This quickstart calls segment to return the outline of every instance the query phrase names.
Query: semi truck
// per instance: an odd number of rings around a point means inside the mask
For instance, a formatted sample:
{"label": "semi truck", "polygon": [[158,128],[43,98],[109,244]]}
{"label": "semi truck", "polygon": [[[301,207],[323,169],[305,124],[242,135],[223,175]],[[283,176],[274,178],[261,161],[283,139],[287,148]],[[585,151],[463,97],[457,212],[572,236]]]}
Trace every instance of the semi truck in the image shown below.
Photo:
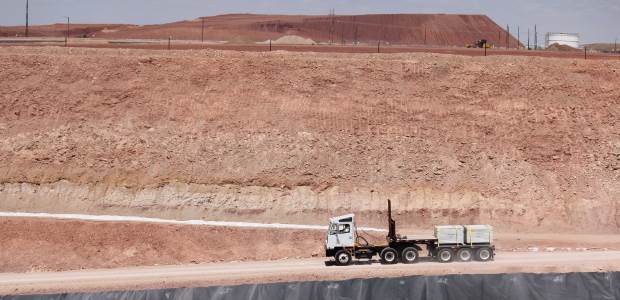
{"label": "semi truck", "polygon": [[387,220],[388,226],[386,242],[376,245],[369,243],[365,237],[357,233],[354,214],[350,214],[331,218],[329,224],[327,236],[325,243],[325,253],[328,258],[334,257],[336,265],[345,266],[353,263],[353,258],[371,260],[378,254],[381,264],[395,264],[399,262],[407,264],[419,262],[420,253],[425,250],[431,259],[442,263],[448,263],[453,261],[468,262],[474,260],[484,262],[493,261],[495,254],[495,248],[493,244],[492,227],[488,225],[453,225],[435,226],[434,237],[412,237],[402,236],[396,233],[396,222],[392,217],[391,202],[388,198],[387,205],[388,209]]}

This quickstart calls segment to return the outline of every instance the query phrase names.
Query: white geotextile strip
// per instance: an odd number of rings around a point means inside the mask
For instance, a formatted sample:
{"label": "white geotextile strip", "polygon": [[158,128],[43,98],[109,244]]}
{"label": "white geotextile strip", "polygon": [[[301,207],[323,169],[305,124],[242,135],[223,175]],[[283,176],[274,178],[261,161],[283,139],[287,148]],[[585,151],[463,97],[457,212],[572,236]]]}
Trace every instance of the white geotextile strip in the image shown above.
{"label": "white geotextile strip", "polygon": [[[260,228],[293,229],[316,230],[327,230],[327,226],[315,225],[286,224],[274,223],[260,223],[238,222],[215,221],[195,220],[187,220],[183,221],[166,219],[129,216],[101,215],[69,214],[35,213],[15,212],[0,212],[0,217],[27,218],[63,219],[70,220],[98,221],[99,222],[131,222],[156,223],[186,225],[201,225],[210,226],[233,227]],[[374,228],[360,227],[359,230],[368,231],[383,232],[386,230]]]}

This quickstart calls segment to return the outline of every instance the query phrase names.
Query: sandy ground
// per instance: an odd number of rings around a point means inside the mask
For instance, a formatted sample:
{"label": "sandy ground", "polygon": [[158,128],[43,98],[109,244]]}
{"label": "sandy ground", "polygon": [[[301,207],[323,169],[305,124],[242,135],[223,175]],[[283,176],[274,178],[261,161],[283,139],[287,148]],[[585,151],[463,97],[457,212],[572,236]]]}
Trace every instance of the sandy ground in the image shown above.
{"label": "sandy ground", "polygon": [[[354,46],[350,45],[296,45],[272,44],[271,49],[268,44],[240,43],[228,43],[218,40],[207,40],[203,42],[199,40],[172,40],[170,46],[171,50],[199,50],[204,49],[225,50],[259,52],[278,51],[334,53],[433,53],[474,56],[516,56],[549,57],[575,59],[589,59],[620,60],[620,55],[589,51],[585,57],[583,51],[570,52],[566,51],[528,51],[523,48],[518,49],[512,48],[508,49],[502,48],[486,49],[488,50],[459,47],[431,46],[419,45],[402,45],[397,44],[389,45],[382,44],[378,47],[377,43],[370,44],[366,43]],[[120,49],[135,49],[168,50],[168,41],[160,39],[151,40],[129,39],[116,40],[112,39],[73,39],[69,40],[68,47]],[[0,46],[64,46],[64,39],[60,38],[0,38]]]}
{"label": "sandy ground", "polygon": [[[300,230],[243,228],[112,222],[94,222],[11,218],[0,218],[0,272],[34,272],[123,267],[186,264],[197,264],[215,262],[271,260],[320,257],[324,256],[323,246],[326,232],[322,230]],[[494,241],[498,250],[505,252],[568,252],[577,250],[591,252],[610,250],[620,250],[620,236],[601,235],[513,234],[498,232]],[[386,233],[368,232],[359,232],[372,243],[384,243]],[[433,235],[429,232],[403,229],[398,232],[420,235]]]}
{"label": "sandy ground", "polygon": [[443,264],[431,262],[422,262],[412,265],[381,265],[377,263],[362,263],[346,267],[337,267],[326,264],[324,259],[284,260],[279,261],[223,263],[196,265],[145,267],[104,270],[89,270],[54,273],[0,274],[0,294],[26,294],[116,290],[145,289],[177,287],[200,287],[214,285],[225,285],[316,280],[343,280],[357,278],[391,277],[419,275],[460,274],[489,274],[526,272],[531,273],[604,272],[603,271],[620,271],[620,252],[568,252],[564,253],[498,253],[494,262],[482,263],[475,262]]}

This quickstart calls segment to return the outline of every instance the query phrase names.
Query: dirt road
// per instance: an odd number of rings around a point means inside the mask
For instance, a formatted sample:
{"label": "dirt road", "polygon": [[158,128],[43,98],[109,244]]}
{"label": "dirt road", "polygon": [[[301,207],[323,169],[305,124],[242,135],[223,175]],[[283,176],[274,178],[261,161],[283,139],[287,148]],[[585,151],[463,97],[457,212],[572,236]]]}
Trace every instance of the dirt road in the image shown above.
{"label": "dirt road", "polygon": [[144,267],[101,270],[89,270],[53,273],[9,274],[0,274],[0,294],[21,294],[116,290],[218,285],[313,280],[340,280],[358,278],[472,273],[483,274],[529,272],[537,273],[558,272],[582,272],[615,271],[620,270],[620,252],[614,251],[600,252],[525,253],[499,253],[494,262],[488,263],[463,263],[441,264],[427,261],[412,265],[381,265],[375,262],[371,264],[363,263],[347,267],[327,266],[324,259],[284,260],[279,261],[220,263],[197,265]]}

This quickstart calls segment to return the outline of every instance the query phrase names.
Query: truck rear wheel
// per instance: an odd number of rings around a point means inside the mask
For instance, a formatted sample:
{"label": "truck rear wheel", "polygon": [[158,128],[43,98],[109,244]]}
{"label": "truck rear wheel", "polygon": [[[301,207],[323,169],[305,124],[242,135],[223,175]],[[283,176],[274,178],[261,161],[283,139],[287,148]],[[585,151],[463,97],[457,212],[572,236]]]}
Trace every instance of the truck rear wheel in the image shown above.
{"label": "truck rear wheel", "polygon": [[448,248],[442,248],[444,249],[440,249],[437,253],[437,260],[442,263],[448,263],[452,261],[453,259],[454,253],[452,249]]}
{"label": "truck rear wheel", "polygon": [[479,248],[476,252],[476,259],[479,261],[483,262],[490,261],[492,258],[492,251],[490,248],[486,247],[481,247],[483,248]]}
{"label": "truck rear wheel", "polygon": [[334,255],[335,259],[337,265],[341,266],[345,266],[350,264],[352,260],[352,258],[350,254],[346,251],[344,250],[340,250]]}
{"label": "truck rear wheel", "polygon": [[473,251],[469,248],[460,248],[457,253],[457,257],[458,261],[463,262],[469,262],[472,260],[473,256]]}
{"label": "truck rear wheel", "polygon": [[403,250],[401,254],[402,263],[409,264],[417,262],[419,255],[418,250],[412,247],[408,247]]}
{"label": "truck rear wheel", "polygon": [[398,259],[397,251],[394,249],[389,247],[384,249],[380,252],[381,262],[384,264],[393,264],[397,263],[397,257]]}

